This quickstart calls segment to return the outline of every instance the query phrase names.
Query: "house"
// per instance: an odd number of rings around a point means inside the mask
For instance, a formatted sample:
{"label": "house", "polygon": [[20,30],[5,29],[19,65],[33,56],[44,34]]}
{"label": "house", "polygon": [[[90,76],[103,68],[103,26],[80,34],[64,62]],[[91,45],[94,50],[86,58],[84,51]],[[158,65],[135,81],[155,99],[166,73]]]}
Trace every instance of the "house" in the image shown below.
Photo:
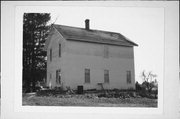
{"label": "house", "polygon": [[134,52],[133,47],[137,45],[119,33],[110,32],[90,29],[89,19],[85,19],[85,28],[80,28],[53,24],[50,33],[46,42],[45,48],[47,51],[47,85],[50,87],[61,87],[65,89],[69,87],[72,89],[77,89],[77,86],[83,86],[83,89],[87,90],[88,89],[97,89],[97,90],[102,88],[102,86],[106,89],[113,89],[115,88],[120,89],[124,89],[135,88],[135,81],[134,58]]}

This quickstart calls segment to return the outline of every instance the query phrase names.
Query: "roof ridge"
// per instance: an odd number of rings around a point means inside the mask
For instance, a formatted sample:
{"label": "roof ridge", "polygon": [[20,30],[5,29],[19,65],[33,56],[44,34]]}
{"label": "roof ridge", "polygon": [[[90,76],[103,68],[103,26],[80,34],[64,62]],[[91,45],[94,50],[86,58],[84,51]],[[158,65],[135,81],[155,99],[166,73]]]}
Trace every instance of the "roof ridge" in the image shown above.
{"label": "roof ridge", "polygon": [[[94,29],[90,29],[86,31],[98,31],[108,33],[120,34],[121,33],[109,31],[95,29]],[[85,30],[87,30],[85,28],[81,27],[71,26],[65,25],[53,24],[55,26],[61,26],[75,28]],[[121,35],[122,35],[123,34],[121,34]]]}
{"label": "roof ridge", "polygon": [[[76,38],[74,39],[81,38],[85,40],[83,41],[87,41],[84,39],[88,38],[87,39],[95,40],[106,39],[107,42],[112,42],[112,40],[126,43],[127,45],[131,45],[138,46],[137,44],[130,40],[126,37],[120,33],[115,32],[103,31],[104,30],[88,29],[88,30],[84,28],[71,26],[65,25],[53,24],[54,28],[60,33],[62,34],[65,39],[67,39],[71,37]],[[104,40],[103,42],[105,42]]]}

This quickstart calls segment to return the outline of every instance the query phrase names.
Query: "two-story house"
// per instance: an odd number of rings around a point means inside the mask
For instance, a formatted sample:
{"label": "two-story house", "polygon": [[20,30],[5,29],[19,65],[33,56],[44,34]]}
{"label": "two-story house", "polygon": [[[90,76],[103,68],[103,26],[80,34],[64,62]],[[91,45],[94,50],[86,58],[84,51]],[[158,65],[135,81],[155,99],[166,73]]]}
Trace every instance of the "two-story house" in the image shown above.
{"label": "two-story house", "polygon": [[63,87],[65,90],[67,86],[73,89],[77,89],[77,86],[81,85],[85,89],[100,89],[100,86],[97,84],[103,84],[104,89],[115,89],[113,88],[122,89],[135,88],[135,79],[134,56],[134,51],[133,47],[138,45],[133,42],[129,40],[124,36],[119,33],[110,32],[90,29],[89,21],[87,18],[85,21],[85,28],[80,28],[61,25],[53,25],[48,38],[45,48],[47,52],[47,85],[51,87]]}

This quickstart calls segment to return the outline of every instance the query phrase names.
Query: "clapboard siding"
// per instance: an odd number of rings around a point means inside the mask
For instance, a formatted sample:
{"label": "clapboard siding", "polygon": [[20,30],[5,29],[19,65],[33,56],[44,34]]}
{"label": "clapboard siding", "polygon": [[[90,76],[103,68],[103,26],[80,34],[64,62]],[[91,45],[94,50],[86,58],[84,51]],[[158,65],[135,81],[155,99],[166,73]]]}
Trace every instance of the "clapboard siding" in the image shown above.
{"label": "clapboard siding", "polygon": [[[120,35],[120,41],[117,39],[118,45],[112,44],[116,42],[111,43],[114,38],[113,33],[109,33],[101,31],[86,31],[83,29],[67,27],[58,26],[57,30],[55,26],[52,30],[49,37],[46,43],[47,57],[47,85],[53,88],[53,87],[60,86],[66,89],[67,86],[73,89],[77,89],[77,86],[82,85],[86,91],[86,89],[100,89],[100,86],[98,86],[98,83],[102,83],[105,89],[115,89],[113,88],[122,89],[127,89],[131,88],[135,89],[135,84],[134,51],[133,46],[137,44],[132,43],[124,39],[126,38]],[[89,37],[92,38],[92,36],[88,33],[93,33],[93,37],[100,35],[98,38],[107,38],[104,40],[102,39],[97,42],[99,43],[93,42],[87,42],[87,40],[70,40],[66,39],[72,37],[77,38],[75,33],[79,32],[83,33],[83,38]],[[61,71],[61,79],[62,83],[57,85],[56,80],[56,71],[60,69]],[[85,69],[90,69],[90,83],[85,83]],[[109,74],[109,83],[104,83],[104,70],[108,70]],[[131,83],[127,83],[127,72],[131,71]],[[59,57],[59,44],[61,44],[61,57]],[[52,61],[50,61],[50,51],[52,48]],[[110,37],[112,41],[106,43]],[[65,28],[64,32],[60,32]],[[81,37],[79,33],[77,37]],[[101,44],[100,41],[104,41]],[[123,42],[123,45],[120,43]],[[69,34],[70,36],[66,36]],[[71,31],[73,34],[72,36]],[[95,39],[92,40],[95,41]]]}

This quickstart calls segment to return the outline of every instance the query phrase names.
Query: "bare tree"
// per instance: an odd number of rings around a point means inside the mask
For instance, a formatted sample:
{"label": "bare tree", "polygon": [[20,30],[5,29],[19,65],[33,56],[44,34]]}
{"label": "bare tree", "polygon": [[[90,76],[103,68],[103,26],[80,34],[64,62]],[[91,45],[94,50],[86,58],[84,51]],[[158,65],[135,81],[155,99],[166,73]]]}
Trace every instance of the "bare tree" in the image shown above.
{"label": "bare tree", "polygon": [[148,91],[148,95],[149,94],[151,93],[153,88],[157,88],[158,87],[157,78],[156,80],[157,75],[152,73],[151,71],[147,73],[146,73],[144,69],[143,72],[142,71],[141,76],[143,80],[142,87],[143,85],[144,89]]}

